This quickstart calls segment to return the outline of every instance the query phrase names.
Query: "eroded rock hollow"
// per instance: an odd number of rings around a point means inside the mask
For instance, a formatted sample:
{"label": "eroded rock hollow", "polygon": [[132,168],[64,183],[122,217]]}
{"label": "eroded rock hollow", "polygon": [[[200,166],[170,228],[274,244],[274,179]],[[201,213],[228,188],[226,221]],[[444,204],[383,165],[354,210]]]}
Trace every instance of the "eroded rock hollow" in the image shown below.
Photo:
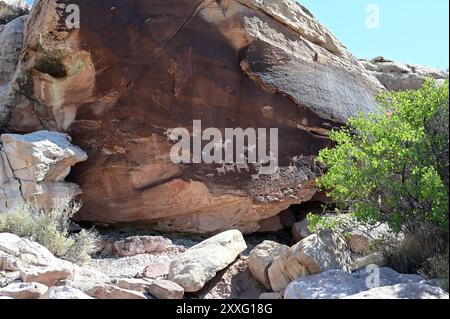
{"label": "eroded rock hollow", "polygon": [[[132,0],[126,1],[104,0],[72,0],[68,1],[38,0],[35,4],[28,19],[18,69],[8,86],[10,102],[4,102],[1,127],[6,131],[25,133],[41,129],[65,132],[72,136],[73,142],[87,152],[88,160],[74,168],[68,179],[83,189],[84,208],[75,218],[81,221],[110,225],[132,224],[191,233],[206,233],[235,228],[247,232],[259,231],[261,221],[269,219],[291,205],[311,200],[317,192],[314,181],[318,172],[313,163],[313,156],[330,143],[327,136],[330,129],[344,123],[349,116],[375,109],[374,96],[382,87],[347,49],[303,7],[292,0]],[[280,175],[276,177],[252,178],[253,171],[233,172],[218,177],[216,165],[202,164],[176,165],[170,159],[171,143],[164,134],[171,128],[184,127],[192,130],[192,120],[201,120],[204,128],[279,128]],[[74,11],[66,10],[69,4],[78,5],[81,25],[68,24],[67,20]]]}

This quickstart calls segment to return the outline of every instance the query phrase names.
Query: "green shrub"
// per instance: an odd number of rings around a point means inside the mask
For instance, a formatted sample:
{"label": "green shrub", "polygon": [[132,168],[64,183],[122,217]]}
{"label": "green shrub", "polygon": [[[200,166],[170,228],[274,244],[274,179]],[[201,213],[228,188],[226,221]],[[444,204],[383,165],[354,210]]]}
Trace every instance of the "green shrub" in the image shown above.
{"label": "green shrub", "polygon": [[366,116],[360,116],[350,119],[348,127],[331,133],[331,138],[336,144],[334,148],[326,149],[319,154],[318,161],[327,168],[324,175],[318,179],[318,185],[328,190],[339,210],[351,213],[360,221],[372,224],[387,222],[394,231],[399,232],[416,224],[430,223],[448,231],[448,149],[449,144],[448,123],[449,117],[448,80],[442,86],[431,80],[427,80],[422,89],[415,91],[394,92],[382,94],[379,98],[380,111]]}
{"label": "green shrub", "polygon": [[75,201],[71,198],[60,198],[55,201],[54,208],[48,211],[36,209],[32,204],[28,203],[19,208],[12,210],[0,215],[0,232],[5,232],[14,234],[21,237],[25,237],[37,242],[47,248],[56,256],[77,263],[83,263],[89,260],[91,254],[96,251],[98,244],[98,234],[93,230],[83,230],[76,234],[70,234],[70,218],[80,209],[81,204]]}
{"label": "green shrub", "polygon": [[401,273],[417,273],[430,280],[437,279],[443,281],[443,287],[448,291],[449,266],[448,255],[449,249],[448,234],[444,231],[437,229],[432,225],[421,225],[415,229],[409,229],[404,232],[404,238],[396,241],[384,243],[381,249],[385,262],[385,266],[392,268]]}

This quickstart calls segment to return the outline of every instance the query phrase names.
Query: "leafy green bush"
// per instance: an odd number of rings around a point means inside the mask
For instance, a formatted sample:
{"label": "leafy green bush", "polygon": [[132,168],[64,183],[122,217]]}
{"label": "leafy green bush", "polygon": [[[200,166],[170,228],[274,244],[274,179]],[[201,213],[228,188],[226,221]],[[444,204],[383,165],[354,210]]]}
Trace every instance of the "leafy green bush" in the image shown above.
{"label": "leafy green bush", "polygon": [[379,98],[380,111],[368,116],[360,116],[350,119],[348,127],[331,133],[331,138],[336,144],[334,148],[326,149],[319,154],[318,161],[328,169],[323,176],[318,179],[319,186],[328,190],[339,210],[351,212],[359,221],[374,224],[385,221],[394,231],[399,232],[418,223],[430,223],[448,231],[448,161],[449,140],[448,125],[449,117],[448,80],[442,86],[431,80],[427,80],[422,89],[415,91],[392,92],[382,94]]}
{"label": "leafy green bush", "polygon": [[98,244],[98,234],[93,230],[83,230],[76,234],[70,234],[70,218],[80,209],[81,204],[75,201],[71,198],[60,198],[55,201],[54,208],[48,211],[36,209],[32,204],[28,203],[17,209],[12,210],[0,215],[0,232],[5,232],[28,238],[39,243],[48,249],[56,256],[73,262],[80,263],[88,261],[92,253],[96,251]]}

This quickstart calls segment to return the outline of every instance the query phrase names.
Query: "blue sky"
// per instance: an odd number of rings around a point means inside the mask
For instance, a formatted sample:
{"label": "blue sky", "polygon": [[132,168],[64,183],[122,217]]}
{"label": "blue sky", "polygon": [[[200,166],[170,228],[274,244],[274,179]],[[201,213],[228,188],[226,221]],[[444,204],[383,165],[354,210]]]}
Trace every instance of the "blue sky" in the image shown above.
{"label": "blue sky", "polygon": [[[359,58],[372,58],[380,55],[393,60],[447,69],[449,65],[449,0],[299,0],[305,6]],[[365,10],[369,4],[377,5],[379,9],[379,28],[369,29],[366,25],[366,19],[371,15]]]}
{"label": "blue sky", "polygon": [[[449,68],[449,0],[299,0],[359,58],[371,58],[382,55],[386,58],[398,61],[424,65],[445,69]],[[379,7],[379,28],[368,28],[365,21],[371,14],[365,11],[371,3]],[[32,4],[32,0],[27,0]]]}

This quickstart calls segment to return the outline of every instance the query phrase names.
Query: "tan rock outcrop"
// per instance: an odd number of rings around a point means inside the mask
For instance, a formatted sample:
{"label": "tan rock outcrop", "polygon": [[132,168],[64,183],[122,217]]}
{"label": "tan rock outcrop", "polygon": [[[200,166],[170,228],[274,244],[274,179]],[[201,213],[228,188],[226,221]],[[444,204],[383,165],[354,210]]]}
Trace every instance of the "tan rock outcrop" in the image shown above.
{"label": "tan rock outcrop", "polygon": [[294,242],[298,242],[307,237],[311,235],[311,233],[308,228],[308,221],[306,218],[292,225],[291,231],[293,238]]}
{"label": "tan rock outcrop", "polygon": [[152,263],[145,268],[143,272],[143,277],[146,278],[154,279],[164,277],[168,275],[169,273],[170,264],[168,263]]}
{"label": "tan rock outcrop", "polygon": [[170,264],[168,279],[178,284],[184,288],[186,292],[195,292],[200,290],[209,281],[215,277],[218,272],[224,269],[236,260],[236,259],[247,247],[241,232],[234,230],[230,230],[212,237],[196,245],[180,255],[174,258]]}
{"label": "tan rock outcrop", "polygon": [[0,32],[0,87],[3,87],[13,79],[19,60],[20,52],[22,48],[23,40],[23,34],[27,17],[23,16],[15,19],[4,26]]}
{"label": "tan rock outcrop", "polygon": [[283,253],[273,261],[268,271],[269,278],[272,289],[276,292],[284,290],[292,280],[299,278],[333,269],[342,269],[347,271],[351,270],[352,261],[349,249],[344,239],[337,234],[326,231],[319,234],[314,234],[304,239]]}
{"label": "tan rock outcrop", "polygon": [[275,258],[276,258],[286,251],[290,247],[271,241],[265,241],[257,246],[250,252],[248,260],[248,265],[249,269],[253,276],[269,290],[272,290],[268,274],[268,270]]}
{"label": "tan rock outcrop", "polygon": [[141,292],[120,288],[114,285],[105,283],[102,284],[98,283],[93,287],[89,290],[84,292],[86,294],[96,299],[113,299],[132,300],[149,299]]}
{"label": "tan rock outcrop", "polygon": [[29,240],[25,238],[21,238],[15,235],[7,233],[0,233],[0,250],[3,254],[8,255],[16,260],[19,267],[35,266],[42,267],[54,265],[60,263],[60,260],[53,255],[48,249],[37,243]]}
{"label": "tan rock outcrop", "polygon": [[378,57],[371,60],[372,61],[361,60],[361,62],[370,73],[379,80],[381,84],[391,91],[412,90],[416,90],[422,87],[424,79],[427,77],[434,79],[438,81],[443,81],[449,77],[448,72],[441,70],[427,67],[391,61],[387,60],[382,57]]}
{"label": "tan rock outcrop", "polygon": [[[23,43],[23,35],[27,18],[26,16],[16,18],[7,24],[2,26],[0,21],[0,127],[3,127],[10,122],[20,130],[21,125],[11,118],[10,110],[17,108],[17,115],[19,112],[18,110],[30,104],[26,102],[26,98],[17,93],[16,87],[13,83],[15,80],[15,76]],[[33,126],[30,120],[33,116],[22,114],[21,118],[30,118],[23,123],[28,123],[29,127]],[[0,12],[0,20],[2,19]],[[0,6],[2,6],[1,1],[0,2]]]}
{"label": "tan rock outcrop", "polygon": [[[400,274],[392,269],[383,267],[376,270],[378,280],[374,281],[374,268],[369,269],[363,268],[353,273],[348,273],[341,270],[334,269],[326,271],[322,273],[300,278],[290,283],[284,293],[285,299],[375,299],[435,299],[439,296],[441,297],[449,296],[441,289],[436,287],[432,287],[424,283],[424,278],[418,275]],[[375,288],[378,284],[379,288]]]}
{"label": "tan rock outcrop", "polygon": [[28,268],[22,269],[20,275],[22,282],[27,283],[35,282],[51,287],[55,285],[58,281],[63,280],[72,279],[74,275],[75,268],[67,265],[52,265],[54,266]]}
{"label": "tan rock outcrop", "polygon": [[1,135],[0,140],[0,213],[22,206],[25,202],[32,203],[39,209],[51,209],[58,198],[67,197],[73,197],[81,194],[81,189],[75,184],[63,181],[70,172],[72,166],[87,159],[86,153],[70,143],[70,138],[64,134],[46,131],[41,131],[26,135],[8,134]]}
{"label": "tan rock outcrop", "polygon": [[5,297],[9,297],[15,299],[38,299],[48,290],[47,286],[37,283],[13,283],[5,287],[0,289],[0,296]]}
{"label": "tan rock outcrop", "polygon": [[102,252],[103,254],[116,256],[119,257],[133,256],[141,254],[150,254],[161,253],[169,250],[174,249],[174,247],[169,239],[159,236],[131,236],[133,237],[128,237],[122,240],[106,240]]}
{"label": "tan rock outcrop", "polygon": [[153,296],[159,299],[182,299],[184,294],[184,288],[172,281],[158,279],[151,284],[149,288],[149,293]]}
{"label": "tan rock outcrop", "polygon": [[[138,0],[128,3],[71,1],[79,6],[83,21],[79,28],[70,29],[65,23],[66,13],[51,0],[38,0],[31,12],[24,41],[25,45],[14,86],[32,104],[16,103],[18,107],[11,110],[8,123],[1,123],[10,130],[35,131],[36,117],[42,128],[68,132],[89,155],[89,160],[74,170],[70,180],[81,186],[85,205],[77,216],[78,220],[102,224],[134,223],[164,230],[197,233],[208,233],[231,229],[252,232],[260,230],[260,221],[269,219],[290,206],[310,200],[316,192],[314,180],[318,173],[313,164],[313,156],[329,144],[327,132],[358,112],[368,112],[376,107],[372,96],[382,87],[326,28],[294,0],[259,1],[241,0],[210,1],[206,0]],[[179,127],[191,128],[193,119],[201,120],[204,127],[215,127],[222,131],[226,128],[279,128],[281,178],[252,179],[253,171],[218,176],[217,165],[198,164],[180,165],[172,163],[169,156],[172,145],[165,135],[168,129]],[[309,160],[293,169],[288,167],[293,157],[302,154]],[[20,121],[26,113],[29,122]]]}
{"label": "tan rock outcrop", "polygon": [[128,290],[140,292],[144,293],[148,291],[153,281],[147,279],[127,278],[119,278],[117,279],[112,279],[111,283],[120,288]]}
{"label": "tan rock outcrop", "polygon": [[431,299],[449,299],[449,294],[441,288],[437,287],[433,287],[423,283],[411,283],[407,284],[400,284],[392,286],[387,286],[375,288],[353,295],[342,298],[340,299],[355,299],[359,300],[368,299],[378,300],[393,299],[399,300],[400,299],[410,299],[414,300]]}
{"label": "tan rock outcrop", "polygon": [[64,300],[85,299],[94,299],[91,297],[79,290],[69,286],[62,286],[58,287],[52,287],[38,299],[59,300]]}

